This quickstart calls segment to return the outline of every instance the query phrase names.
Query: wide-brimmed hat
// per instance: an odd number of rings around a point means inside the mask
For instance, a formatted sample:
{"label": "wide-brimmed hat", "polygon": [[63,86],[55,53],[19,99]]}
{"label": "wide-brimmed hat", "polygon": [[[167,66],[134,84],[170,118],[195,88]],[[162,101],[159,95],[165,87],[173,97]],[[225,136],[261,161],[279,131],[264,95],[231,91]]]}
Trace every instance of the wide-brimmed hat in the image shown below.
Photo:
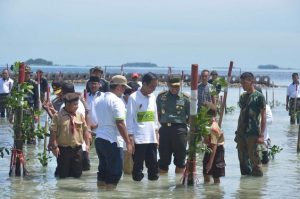
{"label": "wide-brimmed hat", "polygon": [[131,89],[131,87],[127,85],[127,80],[124,76],[120,75],[117,75],[113,76],[110,82],[110,85],[122,85],[127,86],[125,87]]}

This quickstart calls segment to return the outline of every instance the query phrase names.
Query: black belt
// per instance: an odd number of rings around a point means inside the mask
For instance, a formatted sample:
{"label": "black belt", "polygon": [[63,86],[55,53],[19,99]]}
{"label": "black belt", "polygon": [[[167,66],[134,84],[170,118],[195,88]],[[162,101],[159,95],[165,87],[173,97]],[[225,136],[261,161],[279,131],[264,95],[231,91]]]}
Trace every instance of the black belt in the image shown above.
{"label": "black belt", "polygon": [[71,149],[79,149],[83,147],[80,145],[77,146],[72,146],[74,147],[68,146],[59,146],[60,148]]}
{"label": "black belt", "polygon": [[298,98],[290,98],[290,100],[296,100],[294,99],[300,100],[299,96]]}
{"label": "black belt", "polygon": [[186,127],[186,124],[184,123],[161,123],[161,126],[167,127],[176,126],[182,126]]}

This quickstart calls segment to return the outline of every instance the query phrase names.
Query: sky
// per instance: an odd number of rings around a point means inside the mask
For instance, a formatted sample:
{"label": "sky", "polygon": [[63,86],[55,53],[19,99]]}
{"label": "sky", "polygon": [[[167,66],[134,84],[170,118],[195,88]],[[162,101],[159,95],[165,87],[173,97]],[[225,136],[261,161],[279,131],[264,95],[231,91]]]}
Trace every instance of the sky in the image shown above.
{"label": "sky", "polygon": [[17,61],[25,61],[31,58],[43,58],[58,64],[93,65],[119,65],[130,62],[148,62],[155,63],[160,66],[188,67],[192,64],[199,64],[199,67],[228,67],[230,61],[234,61],[234,66],[245,69],[250,68],[255,68],[259,65],[272,64],[285,68],[300,68],[300,0],[171,0],[48,0],[0,0],[0,64],[11,64]]}

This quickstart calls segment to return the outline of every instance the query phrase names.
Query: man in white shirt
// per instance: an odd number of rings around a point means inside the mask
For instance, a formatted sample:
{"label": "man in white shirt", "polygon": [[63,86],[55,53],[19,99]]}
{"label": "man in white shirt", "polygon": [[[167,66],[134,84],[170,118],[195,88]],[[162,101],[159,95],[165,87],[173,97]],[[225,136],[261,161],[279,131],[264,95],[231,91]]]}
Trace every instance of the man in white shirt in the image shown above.
{"label": "man in white shirt", "polygon": [[95,105],[96,114],[98,123],[98,127],[95,131],[96,135],[95,145],[97,154],[99,159],[99,163],[97,177],[97,186],[100,188],[115,189],[122,175],[123,163],[123,142],[125,141],[127,147],[127,151],[132,154],[132,145],[128,135],[125,123],[125,119],[126,113],[125,106],[121,98],[122,95],[127,87],[130,88],[127,84],[127,81],[125,77],[120,75],[115,75],[117,76],[113,76],[110,82],[110,91],[105,93],[103,97],[99,98]]}
{"label": "man in white shirt", "polygon": [[158,133],[159,125],[157,112],[156,99],[155,95],[153,93],[158,83],[158,77],[153,73],[149,72],[143,76],[142,81],[142,88],[130,95],[128,102],[127,108],[127,112],[126,121],[128,131],[131,139],[134,144],[134,150],[133,159],[134,163],[133,167],[132,176],[133,180],[137,181],[141,181],[144,177],[143,170],[143,166],[144,160],[146,166],[148,170],[148,180],[156,180],[159,178],[158,173],[157,149],[158,145]]}
{"label": "man in white shirt", "polygon": [[14,81],[9,77],[9,71],[7,69],[3,69],[2,73],[2,77],[0,79],[0,106],[1,118],[4,118],[5,116],[5,112],[6,104],[5,102],[7,98],[11,91],[13,84]]}
{"label": "man in white shirt", "polygon": [[300,114],[298,113],[296,113],[300,111],[300,101],[299,82],[299,78],[298,73],[293,73],[292,76],[293,82],[289,85],[287,89],[286,104],[286,110],[289,111],[290,120],[290,124],[295,124],[295,121],[297,117],[297,122],[299,125]]}

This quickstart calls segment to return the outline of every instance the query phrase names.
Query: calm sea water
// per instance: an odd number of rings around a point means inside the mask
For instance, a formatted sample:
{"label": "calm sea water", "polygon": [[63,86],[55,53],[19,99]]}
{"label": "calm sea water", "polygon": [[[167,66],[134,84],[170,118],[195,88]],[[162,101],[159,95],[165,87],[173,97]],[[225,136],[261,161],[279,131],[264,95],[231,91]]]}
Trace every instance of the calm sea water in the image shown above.
{"label": "calm sea water", "polygon": [[[198,182],[192,187],[182,186],[180,182],[182,175],[175,175],[174,171],[175,167],[172,164],[168,175],[162,175],[157,182],[151,182],[145,179],[138,183],[133,181],[129,175],[124,175],[116,191],[110,192],[98,190],[96,184],[96,176],[98,161],[94,148],[91,149],[91,155],[90,155],[92,167],[90,171],[84,172],[80,179],[76,179],[70,178],[62,180],[57,179],[53,176],[56,165],[54,157],[46,168],[42,167],[37,158],[37,154],[43,150],[43,140],[36,145],[31,145],[25,146],[26,158],[27,159],[26,166],[31,175],[24,177],[8,177],[10,157],[6,155],[3,159],[0,159],[0,190],[1,194],[0,198],[284,198],[299,198],[300,184],[300,157],[296,150],[298,129],[298,125],[290,125],[288,114],[285,110],[285,103],[286,87],[273,88],[265,89],[262,92],[268,91],[269,101],[273,100],[272,96],[274,92],[274,99],[276,106],[272,109],[273,115],[273,123],[269,128],[272,143],[284,148],[282,152],[276,155],[275,159],[270,161],[268,165],[263,167],[264,175],[262,178],[240,176],[238,158],[234,140],[234,133],[236,128],[239,111],[237,104],[239,93],[239,88],[230,88],[228,94],[228,106],[232,106],[236,107],[234,112],[225,116],[222,127],[225,133],[225,145],[226,175],[221,181],[221,185],[203,184],[202,169],[202,154],[199,155],[197,161],[197,174]],[[5,120],[0,120],[0,146],[11,146],[13,141],[11,125]],[[291,71],[279,72],[269,71],[276,84],[287,85],[290,81]],[[76,91],[83,91],[85,85],[76,85]],[[165,88],[157,88],[156,93]],[[184,90],[189,91],[187,87]]]}

